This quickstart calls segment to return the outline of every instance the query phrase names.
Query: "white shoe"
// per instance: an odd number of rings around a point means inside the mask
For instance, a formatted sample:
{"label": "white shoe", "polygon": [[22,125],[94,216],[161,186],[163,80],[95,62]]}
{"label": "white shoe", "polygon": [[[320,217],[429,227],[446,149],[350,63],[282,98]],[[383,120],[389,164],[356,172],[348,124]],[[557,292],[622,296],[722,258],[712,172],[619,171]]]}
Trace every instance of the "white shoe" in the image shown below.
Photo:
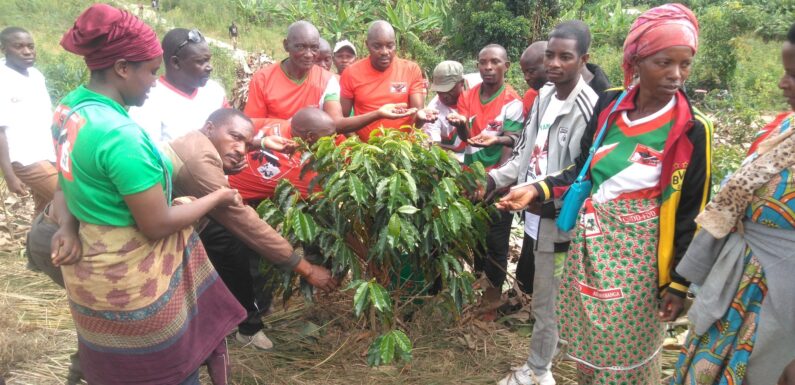
{"label": "white shoe", "polygon": [[550,369],[539,376],[532,372],[525,363],[521,368],[513,368],[511,373],[497,383],[500,385],[557,385]]}
{"label": "white shoe", "polygon": [[274,345],[272,341],[266,336],[262,330],[260,330],[255,334],[250,336],[241,334],[238,330],[235,337],[238,342],[242,343],[246,346],[250,345],[255,348],[261,350],[267,351],[272,350]]}

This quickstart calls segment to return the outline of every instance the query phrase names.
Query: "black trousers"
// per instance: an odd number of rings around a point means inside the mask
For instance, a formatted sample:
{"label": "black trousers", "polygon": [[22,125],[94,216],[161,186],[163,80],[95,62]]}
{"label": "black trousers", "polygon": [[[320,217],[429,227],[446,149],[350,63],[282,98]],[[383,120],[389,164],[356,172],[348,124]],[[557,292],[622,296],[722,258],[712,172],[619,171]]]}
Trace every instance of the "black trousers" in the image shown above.
{"label": "black trousers", "polygon": [[524,232],[523,242],[520,256],[516,270],[516,278],[519,283],[519,287],[525,294],[533,294],[533,288],[535,269],[535,256],[534,254],[535,240]]}
{"label": "black trousers", "polygon": [[511,227],[513,218],[513,214],[509,212],[500,211],[492,216],[492,221],[486,239],[486,248],[476,254],[474,262],[476,271],[483,271],[486,275],[493,286],[499,289],[505,280],[507,267],[507,259],[509,251],[509,246]]}
{"label": "black trousers", "polygon": [[272,300],[272,288],[269,284],[274,284],[275,280],[263,274],[260,268],[261,256],[237,238],[222,225],[210,219],[208,224],[199,234],[208,256],[222,280],[233,295],[246,310],[248,314],[248,318],[238,325],[238,331],[244,335],[253,335],[265,327],[260,317],[270,308]]}

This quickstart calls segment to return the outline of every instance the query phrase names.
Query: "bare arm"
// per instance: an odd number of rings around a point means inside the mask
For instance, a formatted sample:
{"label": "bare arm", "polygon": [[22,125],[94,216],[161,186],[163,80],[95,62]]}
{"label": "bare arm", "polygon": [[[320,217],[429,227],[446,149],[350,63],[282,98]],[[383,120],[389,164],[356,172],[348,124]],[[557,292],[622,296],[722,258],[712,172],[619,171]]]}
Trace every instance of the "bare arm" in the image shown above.
{"label": "bare arm", "polygon": [[409,96],[409,101],[408,106],[409,108],[413,108],[418,110],[424,108],[425,104],[425,94],[423,93],[414,93]]}
{"label": "bare arm", "polygon": [[236,190],[224,188],[213,192],[190,203],[177,206],[168,206],[163,191],[162,185],[159,183],[139,193],[124,196],[124,199],[130,210],[138,227],[149,240],[159,240],[184,228],[195,222],[217,206],[236,205],[241,205],[242,201]]}
{"label": "bare arm", "polygon": [[[324,110],[334,120],[337,133],[342,134],[346,134],[355,132],[371,123],[381,119],[396,119],[415,114],[416,109],[406,109],[406,104],[386,104],[377,110],[364,114],[349,117],[353,101],[345,98],[341,98],[340,102],[332,101],[328,101],[324,103]],[[401,112],[394,111],[401,108],[405,110]]]}
{"label": "bare arm", "polygon": [[27,190],[25,186],[13,172],[9,155],[9,147],[6,132],[6,127],[1,125],[0,130],[0,170],[3,174],[7,185],[10,191],[21,196],[27,195]]}

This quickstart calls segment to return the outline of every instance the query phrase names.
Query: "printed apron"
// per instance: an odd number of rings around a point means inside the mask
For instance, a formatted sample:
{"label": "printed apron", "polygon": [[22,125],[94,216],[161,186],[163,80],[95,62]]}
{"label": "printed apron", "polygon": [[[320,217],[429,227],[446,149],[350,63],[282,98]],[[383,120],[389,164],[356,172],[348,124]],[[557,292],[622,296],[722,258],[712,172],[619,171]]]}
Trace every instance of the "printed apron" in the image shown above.
{"label": "printed apron", "polygon": [[649,385],[659,383],[660,373],[659,355],[664,337],[664,323],[658,319],[658,282],[657,252],[659,228],[659,198],[612,199],[604,203],[597,203],[588,198],[585,203],[568,256],[562,281],[558,312],[561,339],[568,342],[567,354],[578,363],[580,385],[601,384]]}

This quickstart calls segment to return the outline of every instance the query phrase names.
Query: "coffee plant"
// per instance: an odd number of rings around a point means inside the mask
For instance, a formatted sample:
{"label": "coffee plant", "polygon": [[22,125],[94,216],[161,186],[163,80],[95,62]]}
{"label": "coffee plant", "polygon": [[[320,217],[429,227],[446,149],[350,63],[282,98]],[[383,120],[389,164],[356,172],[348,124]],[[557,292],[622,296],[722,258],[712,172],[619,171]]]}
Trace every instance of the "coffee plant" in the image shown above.
{"label": "coffee plant", "polygon": [[[274,199],[264,201],[258,208],[259,215],[297,246],[319,250],[325,262],[339,278],[350,274],[352,280],[345,290],[354,290],[353,315],[368,322],[371,329],[380,333],[371,346],[368,356],[369,365],[389,364],[396,359],[407,360],[411,358],[411,344],[405,333],[397,328],[398,310],[418,296],[435,294],[450,314],[458,315],[465,304],[473,299],[473,276],[466,267],[471,262],[474,249],[480,245],[487,230],[489,214],[485,206],[471,202],[465,194],[474,191],[486,174],[479,163],[465,169],[443,149],[429,144],[423,133],[388,130],[375,135],[366,144],[354,136],[337,145],[332,138],[323,138],[305,152],[307,159],[303,170],[317,172],[310,186],[311,194],[305,198],[288,182],[284,181],[277,187]],[[290,297],[296,278],[293,273],[286,273],[283,297]]]}

